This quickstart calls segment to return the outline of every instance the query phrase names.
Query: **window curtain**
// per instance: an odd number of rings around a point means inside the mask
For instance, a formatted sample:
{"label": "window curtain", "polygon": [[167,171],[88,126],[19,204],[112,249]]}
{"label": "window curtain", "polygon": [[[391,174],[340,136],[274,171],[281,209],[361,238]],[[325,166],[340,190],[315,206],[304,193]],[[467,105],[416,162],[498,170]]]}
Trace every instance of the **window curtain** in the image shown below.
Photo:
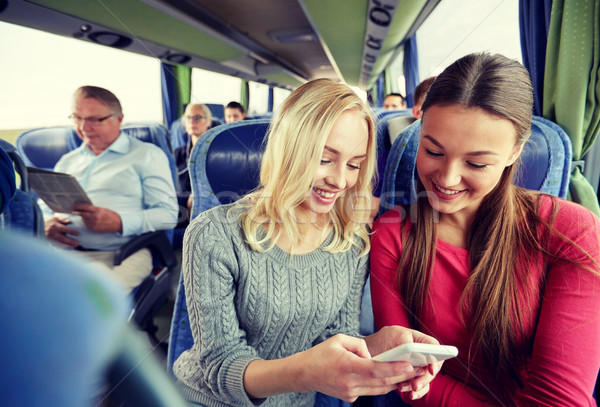
{"label": "window curtain", "polygon": [[414,104],[413,99],[414,89],[419,85],[419,72],[418,55],[416,33],[405,41],[405,47],[403,63],[403,67],[405,79],[406,93],[405,99],[408,107],[411,108]]}
{"label": "window curtain", "polygon": [[[573,161],[581,160],[594,142],[600,130],[600,0],[553,0],[547,45],[543,97],[543,116],[561,125],[570,137],[573,145]],[[581,166],[573,165],[570,181],[569,194],[570,199],[587,207],[600,216],[600,209],[594,189],[583,175]]]}
{"label": "window curtain", "polygon": [[547,40],[550,22],[552,0],[542,0],[538,1],[524,0],[519,0],[519,20],[521,47],[523,63],[530,73],[531,78],[534,90],[534,115],[542,116],[542,106],[546,51]]}
{"label": "window curtain", "polygon": [[241,82],[240,97],[240,104],[242,104],[247,112],[248,112],[249,106],[249,82],[246,80],[242,80]]}
{"label": "window curtain", "polygon": [[167,127],[170,127],[173,122],[183,115],[184,110],[184,106],[190,102],[191,92],[191,68],[181,65],[174,65],[161,62],[161,87],[163,106],[163,118]]}

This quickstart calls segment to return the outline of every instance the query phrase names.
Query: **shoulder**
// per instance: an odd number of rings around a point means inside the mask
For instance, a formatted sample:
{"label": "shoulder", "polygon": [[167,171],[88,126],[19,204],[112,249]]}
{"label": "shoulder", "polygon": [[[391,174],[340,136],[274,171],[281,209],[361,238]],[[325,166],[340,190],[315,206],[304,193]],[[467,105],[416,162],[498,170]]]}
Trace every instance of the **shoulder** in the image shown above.
{"label": "shoulder", "polygon": [[379,244],[390,244],[394,241],[400,241],[402,227],[410,228],[412,224],[410,218],[409,208],[402,206],[396,206],[379,217],[375,222],[373,226],[372,237],[372,245]]}
{"label": "shoulder", "polygon": [[236,215],[236,209],[230,210],[234,206],[231,204],[226,205],[220,205],[212,208],[201,213],[194,219],[190,223],[186,230],[186,234],[200,234],[211,233],[211,240],[215,240],[221,237],[226,237],[230,238],[234,236],[240,236],[239,215]]}
{"label": "shoulder", "polygon": [[[552,220],[553,226],[558,230],[568,235],[572,234],[581,228],[590,228],[598,230],[600,225],[600,221],[597,216],[593,214],[590,210],[577,203],[543,194],[539,198],[539,215],[543,218],[547,220]],[[555,210],[555,217],[553,220],[551,218],[553,210]]]}

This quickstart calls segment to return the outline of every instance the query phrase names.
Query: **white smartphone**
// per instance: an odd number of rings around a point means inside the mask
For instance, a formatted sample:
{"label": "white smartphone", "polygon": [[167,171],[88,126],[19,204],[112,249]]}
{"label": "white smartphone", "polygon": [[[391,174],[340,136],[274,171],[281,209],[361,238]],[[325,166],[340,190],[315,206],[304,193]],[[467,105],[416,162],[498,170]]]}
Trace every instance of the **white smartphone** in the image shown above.
{"label": "white smartphone", "polygon": [[458,350],[456,347],[447,345],[438,345],[422,343],[407,343],[398,346],[373,357],[372,360],[385,362],[392,361],[406,361],[410,363],[414,366],[423,366],[458,356]]}

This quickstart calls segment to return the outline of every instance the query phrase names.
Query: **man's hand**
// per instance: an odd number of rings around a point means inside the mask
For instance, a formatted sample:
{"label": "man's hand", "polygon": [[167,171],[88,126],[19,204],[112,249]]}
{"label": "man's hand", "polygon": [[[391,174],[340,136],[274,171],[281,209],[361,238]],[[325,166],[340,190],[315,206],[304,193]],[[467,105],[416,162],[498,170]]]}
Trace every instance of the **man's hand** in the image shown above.
{"label": "man's hand", "polygon": [[73,207],[73,213],[81,217],[85,227],[93,231],[100,232],[110,232],[114,233],[122,231],[122,224],[121,219],[118,213],[109,209],[95,206],[91,204],[80,204]]}
{"label": "man's hand", "polygon": [[79,235],[79,232],[67,226],[71,223],[71,220],[54,217],[45,221],[45,234],[48,239],[57,243],[71,247],[75,247],[79,246],[79,241],[68,236],[67,234],[76,236]]}

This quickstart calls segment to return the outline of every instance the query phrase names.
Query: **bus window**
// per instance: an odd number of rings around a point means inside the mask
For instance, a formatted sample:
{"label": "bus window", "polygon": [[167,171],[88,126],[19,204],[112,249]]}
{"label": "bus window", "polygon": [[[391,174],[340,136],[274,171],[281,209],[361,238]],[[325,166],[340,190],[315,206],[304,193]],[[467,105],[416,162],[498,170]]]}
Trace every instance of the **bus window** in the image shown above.
{"label": "bus window", "polygon": [[226,105],[232,101],[240,102],[241,86],[241,79],[230,76],[194,68],[192,70],[192,76],[191,103],[213,103]]}
{"label": "bus window", "polygon": [[73,92],[82,85],[94,85],[104,87],[115,93],[122,103],[126,121],[163,121],[160,78],[160,65],[158,59],[61,36],[3,22],[0,22],[0,37],[5,39],[10,38],[19,40],[0,41],[0,54],[7,57],[6,61],[0,65],[0,87],[2,94],[0,101],[0,129],[26,129],[46,126],[71,124],[67,118],[70,113]]}
{"label": "bus window", "polygon": [[249,84],[249,98],[248,115],[251,116],[260,115],[264,114],[268,112],[268,98],[269,88],[267,85],[256,82],[250,81]]}
{"label": "bus window", "polygon": [[417,39],[419,55],[419,75],[421,80],[433,75],[437,75],[452,62],[468,53],[486,51],[494,53],[500,53],[510,58],[521,61],[520,39],[518,10],[520,2],[514,1],[496,1],[492,2],[476,0],[447,0],[439,3],[429,17],[417,31]]}
{"label": "bus window", "polygon": [[273,110],[276,110],[287,97],[291,92],[290,90],[279,88],[274,88],[273,105]]}

